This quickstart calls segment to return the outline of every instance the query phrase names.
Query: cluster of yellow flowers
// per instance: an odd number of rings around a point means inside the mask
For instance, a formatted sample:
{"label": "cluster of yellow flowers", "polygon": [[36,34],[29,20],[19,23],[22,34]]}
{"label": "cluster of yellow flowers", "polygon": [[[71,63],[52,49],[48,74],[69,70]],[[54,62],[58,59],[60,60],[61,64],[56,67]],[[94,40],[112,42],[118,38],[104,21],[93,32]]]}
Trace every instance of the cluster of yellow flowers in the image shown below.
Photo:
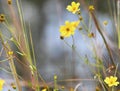
{"label": "cluster of yellow flowers", "polygon": [[[65,37],[69,37],[73,35],[74,35],[76,28],[80,28],[77,26],[81,23],[79,22],[83,20],[82,16],[80,16],[78,21],[72,21],[74,22],[66,21],[65,20],[65,25],[60,26],[59,32],[60,32],[61,39],[64,39]],[[74,14],[80,15],[80,10],[79,6],[80,8],[80,3],[77,3],[73,1],[70,6],[69,4],[66,9],[70,12]],[[118,80],[117,82],[117,77],[115,76],[109,76],[111,77],[106,77],[104,81],[109,87],[116,86],[120,85],[119,84]],[[90,12],[93,12],[95,9],[93,5],[91,5],[88,7],[88,11]],[[95,36],[94,33],[90,33],[89,35],[88,33],[88,37],[94,37]],[[103,24],[106,25],[109,23],[106,21],[105,20]]]}
{"label": "cluster of yellow flowers", "polygon": [[[66,37],[71,37],[69,36],[74,35],[75,31],[78,26],[80,22],[80,20],[76,21],[69,22],[71,21],[65,21],[65,25],[60,26],[59,32],[60,32],[61,39],[65,38]],[[66,9],[74,14],[75,14],[80,10],[79,5],[80,7],[80,3],[78,3],[72,2],[70,6],[69,4]]]}
{"label": "cluster of yellow flowers", "polygon": [[[71,21],[65,21],[65,25],[60,26],[59,33],[60,31],[60,38],[63,39],[66,37],[71,37],[69,36],[74,35],[76,29],[80,23],[80,22],[82,19],[81,15],[80,18],[78,21],[69,22]],[[70,6],[69,4],[66,8],[68,11],[74,14],[80,14],[80,10],[79,6],[80,8],[80,4],[78,1],[77,3],[73,1]],[[92,5],[89,6],[89,11],[94,11],[94,6]]]}

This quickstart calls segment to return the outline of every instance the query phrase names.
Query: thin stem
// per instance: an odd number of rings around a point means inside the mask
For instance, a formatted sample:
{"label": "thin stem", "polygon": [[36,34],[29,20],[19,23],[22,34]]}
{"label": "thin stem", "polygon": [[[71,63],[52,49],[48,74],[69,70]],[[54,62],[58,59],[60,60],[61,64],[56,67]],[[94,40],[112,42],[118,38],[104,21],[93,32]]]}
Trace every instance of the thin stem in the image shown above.
{"label": "thin stem", "polygon": [[99,81],[103,89],[103,91],[107,91],[106,90],[101,80],[101,78],[98,78]]}
{"label": "thin stem", "polygon": [[49,87],[39,72],[38,75],[42,81],[45,86],[49,89]]}
{"label": "thin stem", "polygon": [[93,13],[92,11],[91,13],[92,17],[96,26],[96,27],[98,30],[98,31],[100,34],[104,42],[106,47],[111,61],[115,68],[115,66],[114,62],[111,51],[107,42],[100,28],[97,20],[94,14]]}
{"label": "thin stem", "polygon": [[[85,60],[84,59],[79,53],[74,46],[74,51],[81,60]],[[72,48],[72,47],[69,43],[64,40],[64,42],[68,47]]]}
{"label": "thin stem", "polygon": [[81,22],[83,25],[86,31],[89,32],[89,30],[84,21],[82,19],[82,22]]}
{"label": "thin stem", "polygon": [[118,68],[119,63],[118,65],[117,63],[115,71],[114,76],[116,76]]}
{"label": "thin stem", "polygon": [[29,26],[29,32],[30,38],[30,42],[32,49],[33,62],[36,67],[36,60],[34,48],[32,37],[31,31],[30,28],[30,24]]}
{"label": "thin stem", "polygon": [[10,60],[10,58],[6,58],[8,59],[0,60],[0,63],[5,62],[9,60]]}
{"label": "thin stem", "polygon": [[[25,40],[25,44],[27,52],[27,56],[29,57],[27,57],[30,64],[32,64],[32,62],[30,54],[30,49],[28,41],[27,33],[25,29],[25,23],[23,17],[22,9],[20,5],[22,3],[20,2],[19,4],[19,0],[16,0],[18,11],[20,19],[21,25],[22,26],[23,36]],[[20,1],[21,1],[22,0],[20,0]]]}
{"label": "thin stem", "polygon": [[22,91],[21,87],[20,86],[19,79],[18,79],[16,70],[13,60],[12,56],[10,56],[7,54],[10,49],[4,44],[4,40],[2,38],[1,32],[0,35],[1,42],[5,50],[6,54],[6,55],[7,58],[11,57],[11,59],[9,61],[10,68],[12,72],[13,76],[15,80],[15,81],[18,91]]}
{"label": "thin stem", "polygon": [[9,62],[10,68],[12,72],[14,78],[17,85],[17,87],[18,91],[22,91],[21,87],[20,86],[19,80],[17,76],[16,69],[14,65],[13,59],[10,59]]}
{"label": "thin stem", "polygon": [[118,36],[118,47],[120,50],[120,0],[117,0],[117,30],[118,34],[117,32]]}
{"label": "thin stem", "polygon": [[71,70],[72,68],[73,78],[74,78],[76,74],[75,71],[75,66],[76,68],[75,63],[75,41],[73,35],[72,37],[72,43],[73,41],[72,48],[72,65],[70,66],[72,66]]}
{"label": "thin stem", "polygon": [[88,31],[89,33],[92,27],[92,22],[91,24],[92,19],[91,21],[92,18],[90,13],[89,16],[89,26]]}

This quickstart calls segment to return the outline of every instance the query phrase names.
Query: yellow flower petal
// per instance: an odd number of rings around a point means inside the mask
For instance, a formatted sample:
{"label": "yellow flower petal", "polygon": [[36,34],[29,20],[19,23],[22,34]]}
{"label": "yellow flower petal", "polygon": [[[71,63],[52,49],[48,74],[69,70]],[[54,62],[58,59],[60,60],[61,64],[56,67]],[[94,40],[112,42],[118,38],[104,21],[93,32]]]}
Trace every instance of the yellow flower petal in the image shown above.
{"label": "yellow flower petal", "polygon": [[114,85],[116,86],[120,83],[118,82],[114,83]]}
{"label": "yellow flower petal", "polygon": [[72,8],[69,4],[66,9],[69,11],[73,10],[72,9]]}
{"label": "yellow flower petal", "polygon": [[78,8],[80,5],[80,3],[77,3]]}
{"label": "yellow flower petal", "polygon": [[73,6],[77,4],[73,1],[71,4]]}
{"label": "yellow flower petal", "polygon": [[3,89],[3,86],[5,82],[3,79],[0,79],[0,91]]}

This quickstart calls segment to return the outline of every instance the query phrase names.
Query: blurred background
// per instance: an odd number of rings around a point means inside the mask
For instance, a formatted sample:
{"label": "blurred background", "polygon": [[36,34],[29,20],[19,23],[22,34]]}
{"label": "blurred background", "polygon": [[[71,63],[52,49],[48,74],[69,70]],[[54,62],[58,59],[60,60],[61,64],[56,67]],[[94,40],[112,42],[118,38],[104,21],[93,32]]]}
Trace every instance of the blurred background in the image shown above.
{"label": "blurred background", "polygon": [[[63,40],[60,39],[59,27],[64,24],[65,20],[75,21],[79,19],[78,18],[77,16],[72,14],[66,10],[66,6],[71,3],[72,0],[21,0],[22,2],[22,6],[24,17],[26,24],[30,24],[35,52],[37,62],[37,66],[38,70],[44,79],[48,83],[53,81],[53,76],[56,75],[58,76],[58,80],[73,79],[93,79],[94,75],[91,70],[95,69],[94,67],[92,68],[87,65],[79,56],[74,53],[73,52],[71,48],[65,44]],[[110,39],[110,43],[114,44],[118,43],[116,42],[117,40],[115,26],[113,23],[113,17],[110,13],[108,8],[110,7],[107,4],[107,0],[75,0],[80,2],[81,4],[80,8],[84,20],[85,20],[86,24],[88,23],[89,15],[88,11],[87,10],[87,6],[91,4],[95,6],[95,11],[98,19],[102,26],[103,21],[108,21],[109,25],[105,27],[106,31],[105,30],[106,34]],[[91,39],[85,37],[81,33],[77,31],[76,32],[74,37],[75,39],[75,46],[81,57],[85,57],[87,55],[92,63],[94,61],[92,57],[95,53],[92,53],[93,48],[92,46]],[[82,83],[82,86],[81,86],[79,91],[83,91],[84,88],[86,89],[84,91],[94,91],[95,89],[96,84],[91,80],[82,81],[82,80],[78,81],[68,82],[60,82],[59,85],[63,85],[67,87],[75,87],[78,83]],[[5,9],[7,9],[4,5],[4,0],[0,0],[0,13],[5,13],[10,12]],[[97,44],[101,49],[104,48],[101,37],[98,35],[99,37],[94,40]],[[3,71],[1,69],[0,73],[1,75],[0,77],[9,77],[9,75]],[[72,38],[67,38],[65,39],[71,46],[72,44]],[[115,5],[114,0],[110,0],[110,1],[111,6],[113,1]],[[94,33],[95,31],[94,24],[92,30]],[[24,70],[21,70],[20,73],[24,74]],[[14,2],[14,7],[16,7],[15,3]],[[81,32],[84,32],[84,28]],[[99,51],[101,51],[100,48]]]}

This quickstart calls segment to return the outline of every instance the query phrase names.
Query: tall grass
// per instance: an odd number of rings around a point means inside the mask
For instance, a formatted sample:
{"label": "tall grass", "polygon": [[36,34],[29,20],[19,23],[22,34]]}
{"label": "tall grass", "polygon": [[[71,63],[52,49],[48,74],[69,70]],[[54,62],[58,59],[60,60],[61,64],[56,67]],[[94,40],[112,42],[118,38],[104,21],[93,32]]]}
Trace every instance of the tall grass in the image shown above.
{"label": "tall grass", "polygon": [[[105,22],[103,28],[102,25],[99,20],[97,14],[96,7],[94,7],[95,1],[93,0],[92,1],[88,0],[85,3],[85,0],[79,0],[80,2],[78,3],[84,4],[84,5],[83,9],[88,12],[88,22],[86,23],[84,18],[80,9],[79,9],[74,13],[74,9],[77,9],[74,6],[72,11],[70,7],[68,10],[69,11],[76,15],[77,16],[79,21],[81,21],[79,25],[78,22],[69,22],[65,23],[65,27],[63,24],[62,29],[63,33],[60,36],[60,37],[66,45],[72,49],[72,72],[71,72],[74,76],[69,79],[64,79],[60,80],[58,79],[59,75],[54,75],[53,80],[53,82],[47,83],[46,82],[38,71],[37,66],[36,60],[36,56],[34,51],[34,47],[33,43],[31,30],[30,27],[30,23],[29,25],[25,24],[23,13],[22,3],[21,0],[15,0],[17,1],[13,2],[10,0],[5,0],[6,5],[8,6],[8,10],[10,11],[10,16],[9,16],[11,20],[8,19],[6,14],[0,14],[0,21],[1,25],[7,29],[7,33],[9,33],[10,37],[4,34],[3,32],[4,30],[0,32],[0,41],[2,45],[2,49],[5,53],[5,60],[0,61],[3,62],[7,62],[9,63],[9,67],[10,69],[15,82],[16,88],[17,91],[22,91],[22,86],[21,81],[25,81],[30,88],[35,91],[41,91],[40,88],[43,88],[42,91],[50,91],[51,87],[50,87],[52,83],[52,90],[55,91],[61,90],[66,91],[66,89],[70,91],[75,91],[79,90],[79,87],[81,87],[83,91],[85,91],[85,89],[82,82],[84,81],[88,82],[89,80],[92,84],[93,81],[96,85],[95,91],[119,91],[120,74],[119,69],[119,63],[120,61],[116,61],[114,57],[114,53],[113,52],[110,44],[108,40],[109,38],[108,36],[104,34],[105,29],[104,26],[108,25]],[[107,0],[109,11],[113,21],[115,22],[116,29],[115,29],[117,32],[118,42],[116,54],[120,55],[119,51],[120,47],[120,0],[115,1],[117,2]],[[90,56],[86,54],[87,55],[80,55],[80,54],[76,46],[75,39],[74,31],[73,30],[71,35],[69,36],[69,32],[65,34],[63,30],[67,30],[67,32],[68,32],[75,29],[89,41],[90,39],[91,43],[89,45],[93,49],[87,48],[89,52],[90,49],[92,51],[91,55],[94,57],[90,58],[89,59]],[[76,59],[73,57],[78,56],[79,60],[82,60],[90,69],[93,77],[91,78],[82,79],[80,78],[76,78],[76,74],[75,70],[76,66],[75,63]],[[97,33],[101,36],[106,53],[107,53],[107,58],[109,59],[105,60],[103,58],[105,57],[100,57],[100,55],[104,56],[104,52],[99,52],[99,50],[104,50],[104,49],[97,49],[99,44],[95,44],[95,42],[97,38],[98,37],[96,33]],[[17,66],[15,62],[17,62],[24,67],[27,71],[29,78],[29,82],[25,80],[18,73]],[[70,83],[71,83],[71,86],[62,86],[57,83],[63,82]],[[67,42],[66,37],[70,37],[71,37],[72,41],[72,44],[69,44],[69,42]],[[16,4],[17,12],[15,10],[13,3]],[[75,86],[74,85],[75,82],[79,82]],[[16,48],[15,50],[13,47],[14,45]],[[95,31],[92,31],[93,27]],[[41,84],[39,80],[39,78],[41,80]],[[93,61],[94,59],[94,63],[90,62]],[[119,58],[116,60],[120,60]],[[115,46],[117,45],[112,44]],[[3,52],[0,53],[1,55]],[[81,27],[82,24],[82,29]],[[109,79],[111,78],[112,80]]]}

